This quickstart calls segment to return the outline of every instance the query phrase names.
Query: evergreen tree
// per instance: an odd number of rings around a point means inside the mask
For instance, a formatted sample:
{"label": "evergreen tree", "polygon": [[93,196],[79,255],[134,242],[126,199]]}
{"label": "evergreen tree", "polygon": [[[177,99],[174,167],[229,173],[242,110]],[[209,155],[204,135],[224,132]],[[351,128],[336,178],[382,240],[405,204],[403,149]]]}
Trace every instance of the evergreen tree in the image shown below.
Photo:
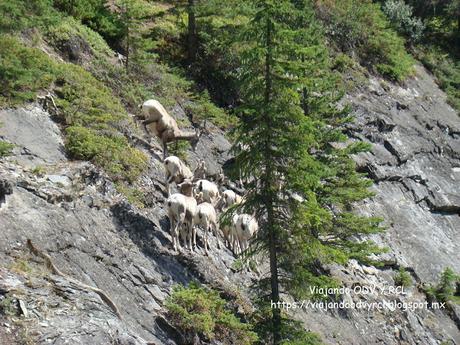
{"label": "evergreen tree", "polygon": [[[327,53],[319,27],[315,23],[310,2],[301,0],[259,0],[254,3],[254,16],[247,26],[240,44],[242,52],[241,81],[241,122],[237,129],[236,161],[247,184],[248,195],[242,208],[246,213],[255,213],[260,225],[260,232],[249,250],[269,259],[270,276],[260,282],[260,290],[270,292],[262,296],[277,305],[282,291],[305,297],[309,284],[331,284],[330,280],[324,277],[324,264],[334,262],[345,264],[348,259],[368,260],[369,253],[376,252],[377,248],[367,241],[356,241],[358,236],[379,231],[378,220],[358,216],[350,211],[352,203],[369,196],[369,181],[355,171],[355,166],[349,155],[367,149],[362,143],[347,145],[343,143],[347,138],[342,132],[344,124],[350,121],[347,108],[337,109],[337,102],[343,95],[338,91],[338,80],[330,73]],[[273,344],[288,343],[289,337],[283,327],[283,317],[279,308],[272,308],[271,325]],[[302,196],[306,200],[300,203],[294,195]]]}
{"label": "evergreen tree", "polygon": [[118,8],[117,12],[118,12],[122,35],[122,42],[124,46],[125,58],[125,65],[126,71],[129,71],[132,65],[142,66],[153,55],[148,52],[153,49],[154,45],[152,41],[145,37],[145,30],[144,25],[150,14],[151,9],[148,3],[142,0],[117,0],[116,4]]}

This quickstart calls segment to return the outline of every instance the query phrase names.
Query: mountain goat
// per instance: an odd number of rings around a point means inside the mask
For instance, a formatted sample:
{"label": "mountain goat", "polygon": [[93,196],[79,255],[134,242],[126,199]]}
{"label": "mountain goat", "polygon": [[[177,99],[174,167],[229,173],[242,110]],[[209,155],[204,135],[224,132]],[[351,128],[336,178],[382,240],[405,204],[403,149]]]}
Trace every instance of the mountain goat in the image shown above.
{"label": "mountain goat", "polygon": [[166,158],[167,154],[167,143],[180,140],[185,140],[189,141],[194,151],[201,135],[200,130],[192,131],[184,131],[179,128],[176,121],[157,100],[149,99],[142,104],[142,108],[144,115],[144,120],[143,122],[148,132],[152,132],[161,140],[163,147],[163,158]]}
{"label": "mountain goat", "polygon": [[196,232],[193,226],[197,205],[196,201],[192,195],[193,184],[190,180],[186,180],[179,185],[181,193],[176,193],[170,196],[166,201],[166,206],[171,228],[171,235],[172,237],[174,250],[180,249],[179,234],[181,234],[182,239],[192,252],[196,246]]}
{"label": "mountain goat", "polygon": [[166,180],[168,195],[170,194],[170,185],[173,181],[177,185],[181,183],[186,179],[192,179],[193,175],[190,169],[176,156],[168,156],[164,161]]}
{"label": "mountain goat", "polygon": [[208,232],[214,232],[217,240],[217,247],[220,248],[220,244],[218,232],[217,216],[214,206],[207,202],[205,202],[198,205],[196,211],[195,215],[194,222],[196,226],[202,226],[204,230],[205,235],[204,236],[204,245],[206,254],[208,254]]}
{"label": "mountain goat", "polygon": [[239,204],[243,201],[243,197],[242,197],[234,192],[233,190],[228,189],[223,192],[219,201],[219,205],[223,210],[228,208],[232,206],[232,205]]}
{"label": "mountain goat", "polygon": [[226,224],[221,224],[221,229],[223,234],[225,247],[226,246],[230,248],[229,249],[233,251],[236,237],[236,223],[238,219],[239,215],[238,214],[234,214],[230,220],[230,223]]}
{"label": "mountain goat", "polygon": [[203,180],[199,180],[196,184],[196,195],[201,197],[201,201],[205,201],[211,203],[213,206],[219,198],[220,194],[218,188],[216,184],[210,181],[202,179]]}
{"label": "mountain goat", "polygon": [[258,229],[258,224],[254,216],[247,214],[240,214],[236,220],[235,229],[234,250],[235,254],[239,254],[246,250],[248,246],[248,241],[257,233]]}

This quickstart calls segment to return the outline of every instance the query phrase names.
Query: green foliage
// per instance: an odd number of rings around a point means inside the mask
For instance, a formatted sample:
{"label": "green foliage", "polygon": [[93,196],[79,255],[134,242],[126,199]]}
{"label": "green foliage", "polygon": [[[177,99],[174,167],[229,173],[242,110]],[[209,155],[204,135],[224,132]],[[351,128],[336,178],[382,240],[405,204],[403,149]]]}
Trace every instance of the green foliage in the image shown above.
{"label": "green foliage", "polygon": [[115,14],[109,9],[105,0],[53,0],[53,6],[60,11],[75,18],[78,22],[82,22],[86,25],[100,34],[108,41],[113,42],[119,39],[121,35],[121,24]]}
{"label": "green foliage", "polygon": [[128,202],[140,208],[144,208],[145,206],[145,194],[139,189],[135,187],[122,182],[116,182],[115,184],[117,191],[121,193],[127,198]]}
{"label": "green foliage", "polygon": [[[258,253],[270,262],[270,278],[260,281],[261,294],[276,302],[279,298],[279,289],[301,297],[312,283],[334,284],[330,279],[318,279],[324,272],[324,265],[332,263],[345,264],[350,258],[367,263],[371,254],[380,253],[380,248],[368,241],[356,241],[356,237],[380,232],[379,219],[360,216],[351,212],[354,203],[372,195],[367,188],[373,183],[357,172],[351,155],[368,150],[369,146],[359,142],[351,144],[333,145],[348,140],[341,130],[350,120],[348,107],[336,106],[343,95],[339,77],[333,73],[321,26],[315,19],[314,9],[309,1],[277,1],[268,0],[256,2],[254,14],[239,42],[242,47],[242,64],[239,69],[241,106],[241,120],[236,129],[236,161],[243,179],[250,182],[246,186],[248,191],[241,209],[247,213],[255,213],[260,225],[258,235],[250,247],[250,253]],[[272,309],[274,344],[281,344],[281,321],[279,310]],[[305,201],[299,202],[292,198],[292,192],[302,196]]]}
{"label": "green foliage", "polygon": [[34,100],[38,91],[46,88],[53,89],[57,96],[56,102],[59,112],[68,127],[66,131],[67,136],[66,147],[71,155],[76,158],[92,160],[103,168],[115,179],[125,179],[130,182],[134,181],[147,166],[147,158],[143,153],[129,146],[126,138],[121,134],[125,127],[130,125],[129,119],[120,102],[114,98],[112,92],[89,73],[79,66],[65,63],[58,63],[52,60],[44,53],[37,49],[25,47],[18,39],[6,35],[0,38],[0,75],[3,85],[0,98],[0,106],[20,104],[25,101]]}
{"label": "green foliage", "polygon": [[402,34],[406,35],[413,42],[419,41],[422,37],[425,26],[419,17],[413,17],[413,8],[402,0],[386,0],[382,8],[383,11],[387,16],[395,29]]}
{"label": "green foliage", "polygon": [[221,299],[216,291],[209,290],[196,284],[192,283],[188,287],[180,286],[175,287],[172,294],[165,304],[168,312],[169,320],[184,333],[188,341],[192,341],[196,334],[197,335],[208,340],[217,340],[225,344],[238,344],[245,345],[254,344],[257,340],[257,336],[251,329],[250,325],[242,322],[232,313],[225,307],[226,303],[223,299]]}
{"label": "green foliage", "polygon": [[37,49],[26,48],[19,40],[8,35],[1,35],[0,40],[0,106],[11,106],[35,99],[37,91],[49,87],[55,78],[57,67],[45,54]]}
{"label": "green foliage", "polygon": [[0,315],[15,316],[17,315],[18,311],[16,304],[17,304],[17,300],[13,297],[9,295],[7,295],[4,299],[0,300]]}
{"label": "green foliage", "polygon": [[395,274],[394,281],[396,286],[409,287],[412,285],[412,279],[410,274],[402,267],[400,267],[398,273]]}
{"label": "green foliage", "polygon": [[2,140],[0,140],[0,157],[4,157],[10,155],[14,147],[14,145],[10,143],[6,142]]}
{"label": "green foliage", "polygon": [[40,177],[45,175],[46,171],[44,167],[39,165],[37,166],[35,166],[31,171],[31,173],[37,176],[41,176]]}
{"label": "green foliage", "polygon": [[114,2],[117,7],[118,19],[120,24],[120,28],[122,45],[124,49],[126,70],[136,72],[138,73],[142,71],[142,67],[146,65],[154,56],[151,51],[154,47],[154,42],[149,38],[145,34],[144,20],[154,13],[154,7],[151,6],[149,2],[142,0],[118,0]]}
{"label": "green foliage", "polygon": [[60,19],[58,15],[51,6],[52,0],[36,0],[32,1],[14,0],[2,0],[0,3],[0,33],[19,31],[28,28],[32,28],[45,27],[57,22]]}
{"label": "green foliage", "polygon": [[205,127],[207,121],[211,122],[217,126],[227,129],[236,124],[237,118],[231,115],[226,113],[223,109],[216,106],[211,100],[207,90],[203,92],[191,102],[185,106],[185,110],[192,115],[193,122],[202,122]]}
{"label": "green foliage", "polygon": [[[324,344],[319,336],[315,333],[305,330],[305,326],[301,322],[290,319],[287,315],[283,313],[282,316],[283,319],[281,331],[283,339],[280,344],[285,345],[322,345]],[[271,309],[270,305],[262,301],[257,301],[262,303],[256,304],[256,311],[251,316],[251,321],[254,325],[254,329],[260,337],[259,344],[270,344],[273,342],[271,333],[273,327],[271,317]]]}
{"label": "green foliage", "polygon": [[147,158],[142,152],[129,146],[126,138],[116,133],[104,135],[100,135],[97,131],[76,125],[66,128],[67,141],[66,146],[70,154],[75,158],[82,159],[92,160],[98,165],[102,166],[111,177],[116,180],[120,180],[125,179],[130,182],[134,182],[137,178],[147,167]]}
{"label": "green foliage", "polygon": [[114,54],[106,42],[100,35],[78,21],[71,17],[66,17],[56,24],[50,27],[46,30],[46,35],[47,39],[51,44],[59,49],[63,44],[76,37],[81,38],[84,42],[88,43],[91,48],[92,52],[97,58],[101,59],[105,57],[112,57]]}
{"label": "green foliage", "polygon": [[454,299],[454,295],[458,295],[459,290],[458,286],[460,283],[460,276],[454,272],[451,268],[446,267],[441,274],[440,279],[437,285],[428,287],[425,291],[430,298],[435,299],[442,302],[446,302]]}
{"label": "green foliage", "polygon": [[393,29],[378,5],[369,0],[348,0],[331,2],[324,0],[316,2],[317,14],[326,27],[328,35],[341,50],[350,54],[355,53],[363,64],[392,79],[400,81],[412,74],[414,61],[410,55],[406,52],[403,39],[399,37]]}
{"label": "green foliage", "polygon": [[180,140],[182,141],[175,141],[167,144],[168,146],[168,152],[172,155],[179,157],[182,161],[187,161],[187,152],[191,147],[190,143],[187,141]]}
{"label": "green foliage", "polygon": [[440,87],[447,93],[447,102],[458,111],[460,111],[460,62],[455,57],[447,53],[443,48],[433,45],[428,45],[420,46],[415,49],[415,54],[420,60],[435,76]]}

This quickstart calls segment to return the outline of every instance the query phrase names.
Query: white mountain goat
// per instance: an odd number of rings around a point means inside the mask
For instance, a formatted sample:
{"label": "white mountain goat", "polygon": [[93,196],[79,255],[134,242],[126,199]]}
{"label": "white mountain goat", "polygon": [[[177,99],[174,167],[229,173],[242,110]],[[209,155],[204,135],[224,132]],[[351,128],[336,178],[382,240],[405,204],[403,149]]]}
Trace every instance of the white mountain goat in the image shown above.
{"label": "white mountain goat", "polygon": [[192,197],[193,184],[190,180],[186,180],[179,185],[181,193],[176,193],[172,195],[167,199],[166,204],[167,211],[171,227],[171,235],[172,237],[174,250],[180,249],[179,235],[180,233],[183,241],[192,252],[196,246],[196,233],[193,224],[197,206],[196,200]]}
{"label": "white mountain goat", "polygon": [[254,216],[247,214],[242,214],[237,217],[235,228],[235,233],[234,246],[233,244],[235,254],[239,254],[246,250],[248,246],[248,242],[257,232],[259,227],[257,222]]}
{"label": "white mountain goat", "polygon": [[227,209],[233,205],[238,204],[239,204],[243,201],[243,197],[242,197],[234,192],[233,190],[228,189],[223,192],[219,201],[219,205],[222,209],[223,210]]}
{"label": "white mountain goat", "polygon": [[203,179],[196,182],[196,195],[200,195],[201,197],[201,201],[205,201],[210,203],[213,205],[215,205],[220,195],[218,188],[216,184],[210,181]]}
{"label": "white mountain goat", "polygon": [[167,154],[167,143],[180,140],[188,140],[189,141],[194,151],[201,135],[201,131],[184,131],[179,128],[176,121],[157,100],[146,100],[142,105],[142,109],[144,114],[144,119],[143,124],[145,125],[148,132],[152,132],[161,140],[163,147],[163,158],[166,158]]}
{"label": "white mountain goat", "polygon": [[205,179],[206,177],[207,169],[204,160],[200,160],[193,174],[195,179]]}
{"label": "white mountain goat", "polygon": [[216,237],[217,241],[217,247],[220,248],[220,244],[218,231],[217,216],[216,211],[212,204],[208,203],[209,202],[205,202],[198,205],[196,211],[194,221],[195,226],[202,226],[204,230],[204,245],[206,254],[208,254],[208,246],[209,248],[208,239],[208,233],[213,232]]}
{"label": "white mountain goat", "polygon": [[221,229],[223,234],[225,247],[226,246],[230,248],[229,249],[233,251],[234,250],[234,246],[236,235],[236,223],[238,219],[239,215],[238,214],[234,214],[231,218],[229,224],[222,224],[221,222]]}
{"label": "white mountain goat", "polygon": [[177,156],[170,156],[164,160],[165,174],[167,187],[168,195],[170,194],[170,185],[173,181],[177,185],[181,183],[186,179],[192,179],[193,175],[190,169],[186,165],[185,163],[180,160]]}

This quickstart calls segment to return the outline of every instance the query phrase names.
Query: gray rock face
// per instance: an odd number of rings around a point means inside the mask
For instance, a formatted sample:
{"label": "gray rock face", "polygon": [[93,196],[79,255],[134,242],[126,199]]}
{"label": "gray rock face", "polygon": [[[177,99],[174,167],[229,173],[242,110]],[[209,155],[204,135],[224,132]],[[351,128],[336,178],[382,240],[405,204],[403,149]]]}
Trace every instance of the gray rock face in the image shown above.
{"label": "gray rock face", "polygon": [[[104,173],[88,162],[69,162],[61,152],[62,139],[53,135],[57,128],[44,111],[34,109],[3,110],[1,115],[9,121],[2,134],[21,148],[0,163],[0,175],[4,182],[7,201],[0,209],[0,302],[7,295],[14,300],[14,308],[37,344],[53,343],[58,344],[182,344],[181,334],[170,325],[164,317],[163,304],[174,285],[195,280],[214,282],[216,287],[233,286],[229,281],[233,281],[243,288],[249,277],[245,274],[233,274],[231,268],[234,258],[227,249],[215,251],[207,258],[201,248],[195,257],[186,252],[179,254],[172,252],[168,221],[163,209],[165,195],[163,165],[152,156],[151,169],[141,180],[145,189],[150,191],[150,207],[140,210],[130,205],[116,190],[113,184]],[[85,284],[105,290],[120,310],[121,321],[99,296],[68,279],[52,274],[41,259],[30,253],[25,244],[29,238],[36,246],[51,256],[56,266],[67,275]],[[217,158],[216,154],[225,153],[230,145],[218,130],[204,140],[196,154],[190,153],[191,162],[205,159],[217,168],[218,161],[225,161],[225,156]],[[47,163],[39,175],[31,170],[29,159],[23,157],[24,149],[34,152],[32,161]],[[19,308],[19,300],[27,312],[27,318]],[[19,330],[5,330],[12,338]],[[24,125],[25,135],[15,132]],[[211,246],[216,249],[216,240],[211,238]],[[202,247],[201,235],[198,240]]]}
{"label": "gray rock face", "polygon": [[[375,181],[373,188],[376,196],[355,207],[361,213],[383,217],[387,231],[382,235],[374,237],[375,242],[390,249],[382,258],[389,268],[370,274],[366,267],[350,264],[346,270],[334,269],[333,274],[341,279],[350,288],[357,285],[389,287],[394,285],[392,267],[406,267],[411,273],[416,286],[403,294],[394,294],[389,296],[353,294],[348,297],[355,301],[378,302],[396,300],[408,302],[425,302],[426,298],[419,288],[421,284],[437,282],[441,271],[448,266],[460,273],[460,178],[458,174],[460,163],[460,118],[452,108],[445,103],[445,96],[424,69],[417,65],[416,77],[410,80],[402,87],[372,77],[368,85],[346,99],[351,103],[356,120],[347,133],[353,138],[372,143],[373,151],[356,156],[357,167]],[[460,343],[459,323],[452,312],[423,308],[416,311],[385,308],[382,312],[349,310],[326,312],[309,310],[295,314],[313,330],[321,333],[328,344],[419,344]]]}
{"label": "gray rock face", "polygon": [[50,118],[49,114],[33,104],[29,109],[12,109],[0,110],[0,123],[3,123],[0,127],[0,136],[17,146],[13,149],[16,154],[16,160],[22,165],[29,167],[34,167],[41,164],[47,164],[61,162],[65,161],[65,156],[63,142],[59,128]]}
{"label": "gray rock face", "polygon": [[[363,95],[351,97],[357,117],[357,125],[349,131],[356,137],[372,143],[374,147],[372,152],[358,157],[358,164],[376,183],[374,188],[377,195],[359,208],[370,214],[381,215],[385,218],[388,229],[383,240],[392,250],[398,263],[404,266],[412,267],[419,278],[424,282],[431,282],[437,280],[440,270],[449,266],[459,273],[460,269],[460,179],[459,171],[460,161],[460,118],[452,108],[445,103],[445,95],[437,88],[432,79],[422,68],[418,66],[416,78],[407,82],[405,87],[391,85],[389,92],[383,93],[379,96],[364,90]],[[392,128],[382,128],[382,123],[392,123]],[[371,80],[375,88],[379,80]],[[397,106],[404,103],[403,109]]]}
{"label": "gray rock face", "polygon": [[[0,119],[5,125],[0,131],[0,135],[17,145],[12,157],[0,161],[0,179],[8,181],[11,190],[0,210],[0,301],[10,298],[13,311],[37,344],[184,344],[184,338],[165,318],[163,304],[175,284],[198,280],[217,288],[226,296],[238,296],[239,301],[248,299],[247,288],[257,274],[244,270],[237,272],[233,269],[234,256],[226,249],[218,250],[212,236],[210,256],[204,256],[200,231],[198,252],[192,255],[186,251],[179,254],[172,252],[168,221],[163,209],[165,194],[163,166],[157,157],[162,154],[149,152],[151,159],[148,173],[141,177],[141,187],[147,195],[147,208],[139,209],[127,202],[104,173],[90,163],[66,161],[59,129],[39,107],[0,111]],[[331,273],[352,290],[356,287],[374,287],[385,290],[394,286],[395,267],[407,267],[415,285],[402,292],[382,293],[377,290],[369,294],[345,293],[340,298],[345,302],[426,302],[426,297],[419,287],[423,283],[436,281],[441,270],[448,265],[460,273],[459,233],[460,229],[460,124],[458,115],[445,103],[445,97],[425,71],[418,66],[417,76],[403,87],[372,78],[367,86],[348,97],[356,116],[356,123],[348,128],[349,136],[373,143],[373,151],[356,157],[359,169],[374,179],[376,196],[356,208],[362,212],[383,217],[389,230],[374,239],[391,250],[381,257],[387,265],[382,270],[352,262],[346,267],[330,267]],[[327,344],[439,344],[444,341],[460,344],[458,306],[451,306],[450,311],[430,309],[404,310],[399,308],[318,310],[307,308],[290,312],[311,330],[318,332]],[[202,137],[195,153],[189,153],[189,165],[194,169],[199,159],[205,159],[209,173],[214,174],[228,158],[230,145],[218,129],[212,127],[210,133]],[[122,319],[97,295],[71,280],[51,273],[40,258],[30,253],[25,244],[28,239],[51,256],[56,266],[67,275],[85,284],[103,289],[119,308]],[[0,337],[14,344],[19,341],[18,328],[0,316]],[[42,174],[32,173],[31,168],[42,164],[46,166]],[[186,115],[177,107],[173,114],[179,118]],[[241,313],[245,313],[246,303],[237,307]]]}

